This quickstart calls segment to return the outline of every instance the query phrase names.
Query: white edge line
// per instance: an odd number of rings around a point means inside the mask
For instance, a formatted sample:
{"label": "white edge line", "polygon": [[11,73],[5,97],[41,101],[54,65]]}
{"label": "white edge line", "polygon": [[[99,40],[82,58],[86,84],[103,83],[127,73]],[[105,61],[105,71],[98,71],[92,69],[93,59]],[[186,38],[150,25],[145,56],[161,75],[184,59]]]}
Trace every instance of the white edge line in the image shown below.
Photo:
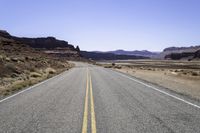
{"label": "white edge line", "polygon": [[48,82],[48,81],[58,77],[59,76],[65,73],[65,72],[69,72],[67,71],[69,70],[65,71],[57,75],[45,80],[34,85],[23,90],[16,93],[1,100],[0,99],[0,103],[1,103],[7,100],[20,94],[32,89],[44,83]]}
{"label": "white edge line", "polygon": [[139,83],[154,90],[159,91],[159,92],[169,96],[173,98],[188,104],[197,108],[200,109],[200,106],[197,105],[185,100],[170,94],[166,92],[154,87],[150,85],[146,84],[145,83],[130,77],[116,71],[113,71],[120,75],[134,81]]}

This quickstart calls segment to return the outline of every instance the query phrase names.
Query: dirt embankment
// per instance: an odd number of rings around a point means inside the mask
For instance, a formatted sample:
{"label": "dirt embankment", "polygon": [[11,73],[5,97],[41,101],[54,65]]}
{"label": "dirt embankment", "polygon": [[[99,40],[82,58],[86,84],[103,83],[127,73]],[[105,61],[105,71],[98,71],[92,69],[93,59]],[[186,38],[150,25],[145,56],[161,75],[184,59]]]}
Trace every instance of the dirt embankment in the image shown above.
{"label": "dirt embankment", "polygon": [[104,64],[104,67],[111,68],[113,68],[118,71],[122,72],[127,73],[136,77],[137,78],[156,84],[164,87],[177,92],[184,95],[200,100],[200,62],[198,61],[189,62],[187,61],[174,61],[148,60],[144,60],[142,61],[121,62],[110,64]]}

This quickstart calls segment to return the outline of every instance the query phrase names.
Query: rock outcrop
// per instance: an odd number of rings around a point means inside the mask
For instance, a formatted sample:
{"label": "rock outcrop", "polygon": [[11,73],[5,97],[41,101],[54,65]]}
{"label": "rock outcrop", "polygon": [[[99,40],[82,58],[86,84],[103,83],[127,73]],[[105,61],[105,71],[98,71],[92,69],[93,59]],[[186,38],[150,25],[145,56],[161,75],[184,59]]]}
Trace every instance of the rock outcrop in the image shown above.
{"label": "rock outcrop", "polygon": [[200,46],[192,46],[188,47],[169,47],[164,49],[163,52],[168,52],[166,51],[171,52],[176,52],[176,53],[180,52],[184,52],[188,51],[186,52],[193,51],[197,51],[195,50],[200,49]]}
{"label": "rock outcrop", "polygon": [[22,42],[28,45],[33,48],[44,49],[48,49],[48,50],[52,49],[50,50],[57,48],[67,48],[73,50],[75,50],[74,46],[69,44],[68,43],[68,42],[61,40],[57,40],[57,39],[53,37],[39,38],[22,38],[14,37],[15,40]]}
{"label": "rock outcrop", "polygon": [[179,60],[183,59],[182,60],[186,59],[184,60],[195,60],[196,58],[196,60],[200,59],[200,49],[199,49],[195,51],[186,52],[176,53],[171,53],[165,56],[165,59]]}
{"label": "rock outcrop", "polygon": [[[32,38],[22,37],[22,38],[14,36],[12,36],[6,31],[0,30],[0,39],[3,38],[3,43],[2,41],[3,45],[8,44],[8,47],[14,44],[21,44],[21,45],[29,47],[34,49],[37,50],[41,51],[47,54],[50,54],[55,56],[62,57],[70,59],[78,59],[80,56],[80,50],[79,48],[77,49],[72,45],[68,43],[69,42],[63,40],[59,40],[53,37],[48,37]],[[10,40],[8,41],[4,41],[5,39]],[[12,41],[14,43],[9,43]]]}
{"label": "rock outcrop", "polygon": [[164,49],[163,52],[162,52],[158,55],[157,56],[158,59],[170,59],[177,60],[181,59],[186,60],[198,59],[199,58],[194,57],[195,51],[196,53],[199,49],[200,51],[200,47],[198,44],[197,46],[183,47],[169,47]]}

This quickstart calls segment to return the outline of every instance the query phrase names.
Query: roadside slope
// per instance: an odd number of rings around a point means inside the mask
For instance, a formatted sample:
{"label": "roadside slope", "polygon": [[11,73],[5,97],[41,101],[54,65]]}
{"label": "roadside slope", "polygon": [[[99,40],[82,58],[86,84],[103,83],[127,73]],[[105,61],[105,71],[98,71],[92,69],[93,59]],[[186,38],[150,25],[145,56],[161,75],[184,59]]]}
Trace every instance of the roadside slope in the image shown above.
{"label": "roadside slope", "polygon": [[[48,78],[53,76],[63,71],[70,69],[73,65],[66,61],[71,57],[75,57],[79,58],[79,54],[73,55],[78,52],[74,48],[75,53],[72,53],[66,50],[64,56],[67,52],[67,57],[58,55],[56,54],[45,53],[45,51],[36,49],[33,47],[31,47],[23,41],[17,40],[16,37],[11,36],[8,32],[0,30],[0,98],[11,94],[21,89],[29,86]],[[59,45],[55,44],[54,43],[54,48],[59,47]],[[34,42],[34,39],[28,39],[32,42]],[[49,43],[45,43],[45,46],[48,46],[50,42]],[[44,42],[48,41],[48,40],[44,38]],[[68,46],[67,44],[66,47]],[[66,49],[61,49],[64,50]],[[73,50],[72,48],[71,51]]]}

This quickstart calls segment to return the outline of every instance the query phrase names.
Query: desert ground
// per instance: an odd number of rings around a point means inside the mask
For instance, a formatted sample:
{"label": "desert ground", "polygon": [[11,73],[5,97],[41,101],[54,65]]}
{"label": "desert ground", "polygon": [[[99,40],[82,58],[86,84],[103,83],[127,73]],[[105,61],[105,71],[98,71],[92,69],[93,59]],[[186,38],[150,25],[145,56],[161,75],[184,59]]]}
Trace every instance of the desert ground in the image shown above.
{"label": "desert ground", "polygon": [[129,74],[139,79],[161,86],[170,90],[197,100],[200,100],[200,61],[182,61],[162,60],[128,60],[124,61],[103,62],[96,63],[107,68],[115,69],[116,70],[124,73]]}
{"label": "desert ground", "polygon": [[[1,55],[0,58],[1,59],[0,63],[0,99],[1,99],[18,91],[22,89],[24,89],[37,83],[54,76],[73,67],[73,64],[66,61],[62,61],[44,58],[38,58],[27,56],[27,59],[24,58],[14,57],[5,56],[1,58]],[[3,61],[3,64],[1,61],[5,59],[9,61]]]}

